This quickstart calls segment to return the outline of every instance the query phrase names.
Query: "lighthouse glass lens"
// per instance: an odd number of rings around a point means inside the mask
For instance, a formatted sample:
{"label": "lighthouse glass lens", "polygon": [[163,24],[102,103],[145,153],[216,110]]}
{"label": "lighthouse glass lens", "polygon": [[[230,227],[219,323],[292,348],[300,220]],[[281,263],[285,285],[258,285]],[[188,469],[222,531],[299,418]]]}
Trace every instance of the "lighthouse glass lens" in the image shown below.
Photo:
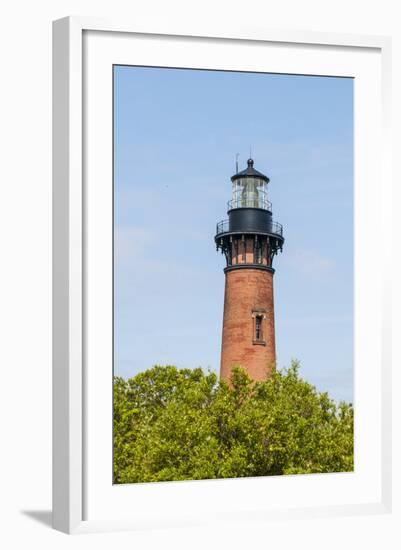
{"label": "lighthouse glass lens", "polygon": [[257,187],[257,181],[253,178],[245,178],[242,192],[241,197],[241,207],[252,207],[254,208],[259,206],[259,195]]}
{"label": "lighthouse glass lens", "polygon": [[267,186],[265,181],[261,179],[252,177],[246,177],[234,181],[232,188],[232,200],[229,208],[260,208],[269,209],[270,204],[267,200]]}

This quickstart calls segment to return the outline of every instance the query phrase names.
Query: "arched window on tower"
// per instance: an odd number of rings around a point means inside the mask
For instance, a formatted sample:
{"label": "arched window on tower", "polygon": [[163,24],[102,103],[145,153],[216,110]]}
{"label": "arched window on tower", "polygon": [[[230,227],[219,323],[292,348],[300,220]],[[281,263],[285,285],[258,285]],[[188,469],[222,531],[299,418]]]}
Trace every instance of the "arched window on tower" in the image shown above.
{"label": "arched window on tower", "polygon": [[265,313],[262,311],[254,311],[252,316],[254,321],[253,326],[253,344],[257,344],[266,345],[264,334],[264,324],[266,317]]}
{"label": "arched window on tower", "polygon": [[262,317],[259,315],[257,315],[255,319],[255,340],[259,341],[262,340]]}

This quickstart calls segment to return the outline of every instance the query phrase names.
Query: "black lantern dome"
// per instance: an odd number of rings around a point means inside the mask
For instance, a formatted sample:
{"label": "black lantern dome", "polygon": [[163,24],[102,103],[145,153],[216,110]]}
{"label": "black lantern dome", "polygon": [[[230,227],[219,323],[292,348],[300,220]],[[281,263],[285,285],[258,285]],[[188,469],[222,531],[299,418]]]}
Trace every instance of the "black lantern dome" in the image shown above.
{"label": "black lantern dome", "polygon": [[241,178],[248,177],[254,178],[258,178],[266,182],[267,183],[270,181],[268,177],[262,173],[254,169],[254,162],[252,158],[249,158],[247,162],[247,168],[241,172],[237,173],[231,177],[231,181],[234,181]]}

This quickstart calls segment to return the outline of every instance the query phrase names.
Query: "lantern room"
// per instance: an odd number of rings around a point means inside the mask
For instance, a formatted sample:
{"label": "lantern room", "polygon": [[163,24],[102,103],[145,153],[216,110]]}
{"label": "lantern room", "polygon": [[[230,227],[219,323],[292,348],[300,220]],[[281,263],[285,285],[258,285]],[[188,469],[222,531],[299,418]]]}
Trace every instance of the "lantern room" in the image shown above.
{"label": "lantern room", "polygon": [[271,210],[271,204],[267,199],[267,185],[269,181],[269,178],[254,168],[254,161],[250,158],[247,162],[247,168],[231,177],[232,185],[232,199],[227,206],[229,210],[237,208],[260,208],[266,210]]}

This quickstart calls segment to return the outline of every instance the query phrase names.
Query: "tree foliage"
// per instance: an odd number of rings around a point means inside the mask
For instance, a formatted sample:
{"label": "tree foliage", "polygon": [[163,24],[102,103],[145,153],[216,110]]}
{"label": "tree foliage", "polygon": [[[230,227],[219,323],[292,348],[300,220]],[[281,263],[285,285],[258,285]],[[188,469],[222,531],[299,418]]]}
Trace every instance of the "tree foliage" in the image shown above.
{"label": "tree foliage", "polygon": [[230,385],[218,380],[214,373],[204,373],[202,369],[178,369],[173,366],[156,366],[127,380],[116,377],[114,383],[114,483],[126,483],[177,480],[225,478],[290,474],[353,471],[353,406],[345,403],[337,404],[324,393],[320,393],[311,385],[299,377],[299,364],[294,361],[289,369],[275,372],[265,381],[253,383],[244,370],[239,367],[233,369]]}

